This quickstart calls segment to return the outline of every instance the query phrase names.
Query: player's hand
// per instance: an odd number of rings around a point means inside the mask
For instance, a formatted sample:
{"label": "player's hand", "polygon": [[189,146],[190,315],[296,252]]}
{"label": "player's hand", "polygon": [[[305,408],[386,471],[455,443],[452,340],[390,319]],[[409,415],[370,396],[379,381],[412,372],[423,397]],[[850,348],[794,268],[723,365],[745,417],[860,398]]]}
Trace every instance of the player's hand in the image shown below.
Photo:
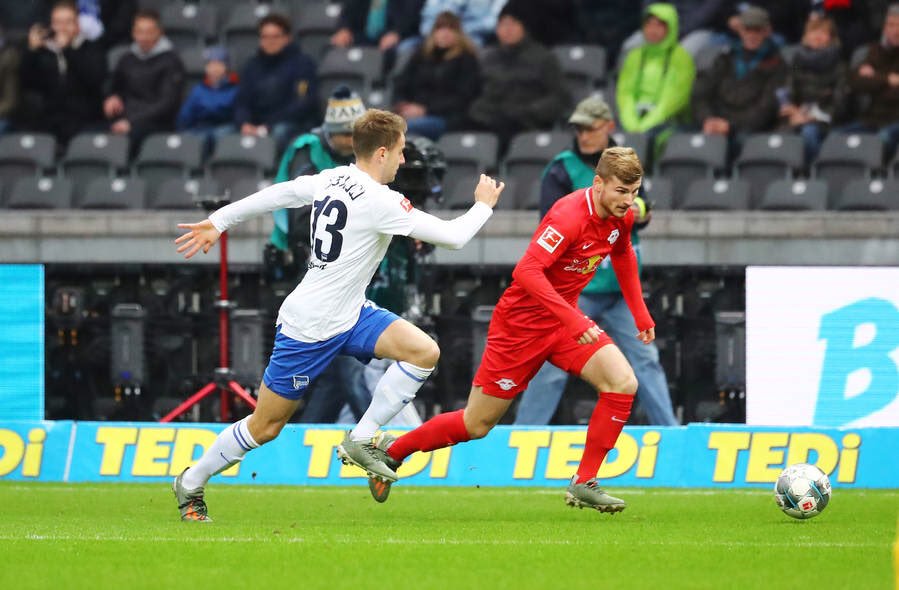
{"label": "player's hand", "polygon": [[593,325],[580,336],[578,343],[583,345],[588,344],[592,344],[598,342],[601,334],[601,330],[595,325]]}
{"label": "player's hand", "polygon": [[475,189],[474,194],[476,202],[481,202],[493,208],[497,204],[499,197],[505,186],[504,182],[498,182],[489,176],[481,174],[478,184]]}
{"label": "player's hand", "polygon": [[654,341],[655,337],[654,327],[637,333],[637,338],[646,345]]}
{"label": "player's hand", "polygon": [[188,232],[182,235],[175,240],[175,244],[180,244],[176,251],[184,254],[185,259],[189,259],[202,249],[203,253],[207,253],[210,249],[218,240],[221,234],[214,226],[210,220],[207,219],[201,222],[192,224],[178,224],[178,228],[189,230]]}

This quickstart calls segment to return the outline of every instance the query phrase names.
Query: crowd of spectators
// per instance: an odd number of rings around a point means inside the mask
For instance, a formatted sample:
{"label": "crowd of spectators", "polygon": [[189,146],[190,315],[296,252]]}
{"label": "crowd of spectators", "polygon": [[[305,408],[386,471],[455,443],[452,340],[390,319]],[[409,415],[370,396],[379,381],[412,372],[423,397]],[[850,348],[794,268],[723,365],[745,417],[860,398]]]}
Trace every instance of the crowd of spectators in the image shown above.
{"label": "crowd of spectators", "polygon": [[[747,134],[778,131],[796,132],[805,141],[807,161],[812,161],[829,131],[880,133],[889,159],[899,143],[899,5],[875,0],[757,0],[752,6],[727,0],[675,0],[669,3],[503,0],[345,0],[329,40],[333,48],[376,47],[384,56],[385,69],[372,74],[384,98],[379,106],[393,109],[408,120],[410,132],[436,140],[446,131],[479,130],[496,133],[502,150],[517,132],[561,128],[575,103],[586,97],[572,92],[554,49],[575,44],[602,44],[609,64],[595,64],[598,72],[610,67],[604,87],[592,88],[609,99],[621,130],[648,135],[655,154],[662,152],[667,136],[679,130],[726,136],[734,154]],[[302,14],[280,14],[278,2],[258,22],[258,49],[245,63],[231,63],[228,45],[207,41],[205,77],[189,82],[180,51],[166,36],[160,14],[134,0],[62,0],[54,2],[4,3],[0,17],[7,33],[0,32],[0,131],[40,131],[54,134],[61,151],[74,135],[86,131],[128,135],[134,154],[148,134],[178,130],[203,136],[210,154],[217,139],[228,133],[274,137],[280,150],[321,121],[325,89],[318,75],[322,57],[303,52],[303,35],[294,33]]]}

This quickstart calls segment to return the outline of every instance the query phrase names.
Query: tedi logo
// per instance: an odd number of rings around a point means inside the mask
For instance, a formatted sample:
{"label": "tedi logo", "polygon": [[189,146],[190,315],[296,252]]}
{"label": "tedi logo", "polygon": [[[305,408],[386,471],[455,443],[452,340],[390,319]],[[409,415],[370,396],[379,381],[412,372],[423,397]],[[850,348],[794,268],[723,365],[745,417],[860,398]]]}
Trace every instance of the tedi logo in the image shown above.
{"label": "tedi logo", "polygon": [[879,298],[867,298],[838,309],[822,316],[819,337],[826,344],[814,420],[814,424],[822,426],[842,426],[881,410],[899,397],[899,309],[890,301]]}

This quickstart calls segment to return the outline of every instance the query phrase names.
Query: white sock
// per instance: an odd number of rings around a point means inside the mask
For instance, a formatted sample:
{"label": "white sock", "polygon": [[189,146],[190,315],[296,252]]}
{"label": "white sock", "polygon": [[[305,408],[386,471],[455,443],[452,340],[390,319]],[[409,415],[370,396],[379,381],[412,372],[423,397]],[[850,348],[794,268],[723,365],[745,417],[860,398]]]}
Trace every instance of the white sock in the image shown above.
{"label": "white sock", "polygon": [[250,433],[247,425],[249,416],[231,425],[221,432],[211,446],[203,455],[196,464],[189,468],[184,474],[182,481],[184,488],[190,490],[205,486],[209,479],[214,475],[241,461],[247,452],[259,446]]}
{"label": "white sock", "polygon": [[397,361],[390,366],[379,381],[372,395],[372,402],[349,436],[353,441],[362,441],[371,439],[379,428],[385,425],[411,402],[424,382],[435,368],[423,368],[404,362]]}

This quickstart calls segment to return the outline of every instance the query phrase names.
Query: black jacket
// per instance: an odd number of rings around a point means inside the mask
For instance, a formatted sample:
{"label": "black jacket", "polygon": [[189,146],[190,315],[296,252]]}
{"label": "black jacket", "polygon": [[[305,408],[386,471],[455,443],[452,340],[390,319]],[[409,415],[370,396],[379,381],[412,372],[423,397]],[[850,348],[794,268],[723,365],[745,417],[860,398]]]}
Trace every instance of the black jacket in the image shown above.
{"label": "black jacket", "polygon": [[20,71],[24,96],[23,107],[23,123],[26,127],[52,133],[64,144],[84,127],[102,122],[103,83],[107,73],[105,52],[98,42],[82,40],[74,43],[59,54],[44,47],[23,53]]}
{"label": "black jacket", "polygon": [[418,51],[394,81],[394,102],[412,102],[424,105],[429,115],[436,115],[445,118],[449,130],[459,130],[465,126],[467,109],[479,92],[479,65],[476,55],[463,53],[449,60],[440,59],[435,51],[435,56],[429,57],[422,51]]}
{"label": "black jacket", "polygon": [[123,56],[114,68],[108,94],[120,95],[125,105],[125,118],[136,128],[163,131],[172,129],[181,103],[184,80],[184,67],[178,55],[173,51],[169,42],[163,37],[148,57],[139,57],[134,49]]}

